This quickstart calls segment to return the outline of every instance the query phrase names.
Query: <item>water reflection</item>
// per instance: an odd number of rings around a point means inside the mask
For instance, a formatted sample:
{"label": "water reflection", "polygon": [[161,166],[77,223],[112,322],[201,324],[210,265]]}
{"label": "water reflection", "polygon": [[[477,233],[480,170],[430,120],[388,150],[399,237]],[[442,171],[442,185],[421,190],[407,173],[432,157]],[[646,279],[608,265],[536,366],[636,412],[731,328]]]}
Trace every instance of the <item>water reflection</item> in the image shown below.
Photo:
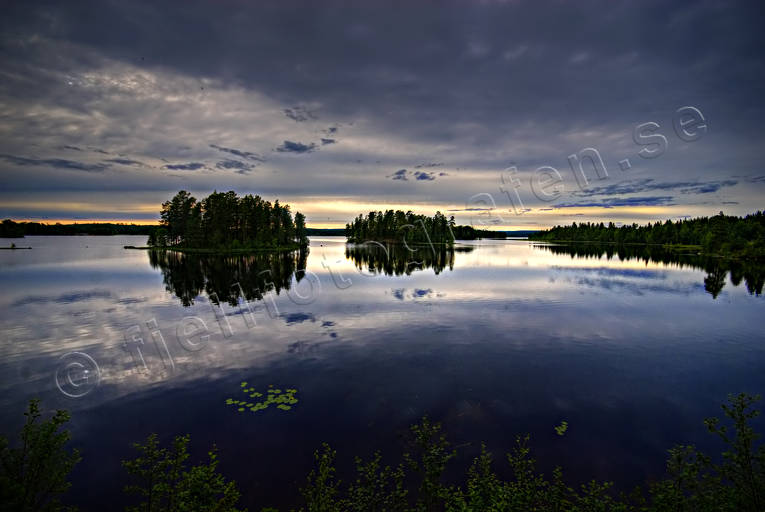
{"label": "water reflection", "polygon": [[347,244],[345,250],[345,257],[352,261],[358,270],[375,274],[394,275],[411,275],[413,271],[433,268],[435,274],[440,274],[447,266],[450,271],[454,269],[455,253],[460,252],[471,252],[475,248],[471,246],[452,247],[440,245],[411,247],[401,244],[384,244],[377,242],[368,242],[363,244]]}
{"label": "water reflection", "polygon": [[216,305],[223,301],[235,307],[241,297],[247,300],[262,300],[265,293],[274,290],[278,295],[281,290],[290,288],[293,274],[298,283],[304,277],[308,252],[308,249],[290,252],[266,252],[253,254],[228,256],[191,254],[172,251],[149,251],[149,261],[152,267],[160,269],[166,289],[177,297],[184,306],[192,306],[196,297],[204,291]]}
{"label": "water reflection", "polygon": [[[455,247],[451,272],[449,249],[436,258],[427,247],[420,256],[401,251],[383,252],[390,276],[368,249],[347,246],[343,237],[312,238],[310,257],[294,254],[225,257],[205,255],[153,254],[122,249],[124,245],[143,245],[145,237],[28,237],[33,251],[0,251],[0,432],[18,433],[26,400],[39,395],[49,409],[64,408],[73,410],[72,446],[101,457],[86,457],[77,470],[70,496],[86,510],[123,509],[121,460],[133,456],[130,443],[155,431],[167,436],[188,432],[199,447],[217,444],[232,478],[244,483],[249,510],[260,510],[264,504],[296,509],[294,480],[313,469],[313,450],[324,442],[340,447],[348,470],[337,478],[355,478],[349,456],[400,449],[400,433],[426,414],[446,425],[459,449],[467,467],[483,441],[498,454],[512,450],[515,434],[533,433],[540,464],[549,468],[563,459],[570,474],[622,482],[625,490],[665,471],[666,449],[677,442],[691,442],[707,452],[716,449],[700,419],[714,414],[728,392],[765,390],[765,339],[761,328],[762,302],[757,266],[709,266],[692,258],[605,247],[567,251],[559,246],[531,246],[527,241],[475,240],[465,252]],[[288,413],[271,407],[256,414],[240,414],[224,403],[245,379],[257,387],[271,385],[300,390],[300,403]],[[80,351],[94,358],[102,372],[99,387],[76,401],[60,393],[55,378],[62,356]],[[209,327],[210,340],[198,351],[190,352],[179,336],[192,315]],[[273,302],[256,304],[250,325],[240,307],[211,308],[205,297],[210,291],[222,301],[235,300],[238,294]],[[313,285],[314,276],[290,280],[304,265],[321,283],[309,304],[292,300]],[[137,334],[133,326],[141,326],[143,364],[139,366],[125,342]],[[564,419],[571,425],[563,446],[552,428]],[[716,300],[703,288],[706,276],[708,289],[724,287]],[[435,270],[405,264],[418,259]],[[253,465],[253,454],[272,463]],[[221,313],[231,322],[225,331]]]}
{"label": "water reflection", "polygon": [[758,296],[762,294],[763,285],[765,281],[765,265],[762,261],[744,260],[731,260],[711,256],[687,253],[678,253],[674,251],[669,251],[660,246],[619,246],[600,244],[563,244],[559,245],[535,244],[534,246],[551,252],[557,255],[568,255],[580,258],[601,258],[605,256],[608,260],[616,258],[621,261],[632,260],[640,260],[646,263],[652,262],[704,270],[708,274],[704,279],[704,289],[716,299],[726,284],[726,277],[730,272],[730,279],[734,286],[738,286],[743,281],[749,293]]}

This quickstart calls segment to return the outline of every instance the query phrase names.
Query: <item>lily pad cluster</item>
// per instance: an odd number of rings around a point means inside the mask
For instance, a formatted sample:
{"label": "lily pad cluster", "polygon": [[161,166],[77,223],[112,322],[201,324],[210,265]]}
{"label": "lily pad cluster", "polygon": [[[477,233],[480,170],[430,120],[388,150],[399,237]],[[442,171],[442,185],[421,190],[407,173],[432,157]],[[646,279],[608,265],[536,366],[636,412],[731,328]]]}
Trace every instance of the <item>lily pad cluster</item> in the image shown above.
{"label": "lily pad cluster", "polygon": [[250,387],[246,381],[240,384],[242,392],[246,394],[249,398],[256,399],[263,398],[263,400],[258,402],[253,402],[246,400],[237,400],[230,398],[226,398],[226,404],[234,406],[238,408],[238,412],[244,412],[248,410],[252,412],[256,412],[266,409],[272,405],[279,409],[286,411],[290,410],[299,401],[296,397],[297,389],[290,388],[283,390],[269,385],[265,393],[258,392],[254,387]]}

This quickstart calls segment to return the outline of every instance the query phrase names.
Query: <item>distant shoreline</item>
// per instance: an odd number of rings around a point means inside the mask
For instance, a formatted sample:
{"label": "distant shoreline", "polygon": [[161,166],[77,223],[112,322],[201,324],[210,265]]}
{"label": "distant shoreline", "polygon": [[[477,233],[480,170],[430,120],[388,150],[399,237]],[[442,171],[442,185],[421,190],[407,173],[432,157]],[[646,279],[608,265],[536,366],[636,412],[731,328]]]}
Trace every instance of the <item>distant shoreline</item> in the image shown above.
{"label": "distant shoreline", "polygon": [[567,226],[557,226],[548,230],[538,232],[528,238],[533,241],[544,241],[556,243],[566,243],[570,242],[622,246],[627,244],[660,247],[669,252],[692,251],[705,255],[733,259],[761,260],[765,258],[765,212],[758,211],[744,216],[730,216],[723,213],[710,217],[699,217],[673,222],[669,220],[641,225],[636,224],[616,226],[613,222],[605,223],[573,223]]}

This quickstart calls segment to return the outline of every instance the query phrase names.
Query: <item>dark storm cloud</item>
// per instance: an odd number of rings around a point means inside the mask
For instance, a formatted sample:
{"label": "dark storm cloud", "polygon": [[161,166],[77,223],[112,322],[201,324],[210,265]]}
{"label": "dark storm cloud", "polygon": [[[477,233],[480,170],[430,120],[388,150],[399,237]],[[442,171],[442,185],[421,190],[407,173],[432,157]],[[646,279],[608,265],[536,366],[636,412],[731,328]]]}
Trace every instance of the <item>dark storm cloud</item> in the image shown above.
{"label": "dark storm cloud", "polygon": [[596,201],[587,201],[568,203],[563,203],[555,205],[556,208],[589,207],[599,207],[606,208],[640,206],[666,206],[675,204],[673,196],[654,196],[650,197],[643,197],[621,198],[617,197],[604,199]]}
{"label": "dark storm cloud", "polygon": [[327,145],[336,143],[336,139],[326,138],[321,138],[321,141],[322,145]]}
{"label": "dark storm cloud", "polygon": [[442,172],[437,174],[433,172],[423,171],[418,170],[414,171],[410,171],[406,169],[401,169],[386,177],[392,180],[408,181],[410,177],[417,181],[432,181],[436,180],[437,176],[447,176],[447,173]]}
{"label": "dark storm cloud", "polygon": [[235,172],[242,174],[246,174],[250,172],[256,166],[254,165],[236,160],[226,159],[227,160],[220,161],[215,164],[218,169],[229,170],[235,170]]}
{"label": "dark storm cloud", "polygon": [[702,182],[659,182],[651,178],[636,180],[631,180],[599,187],[592,187],[582,191],[577,191],[572,194],[578,197],[589,197],[601,195],[610,195],[629,194],[652,191],[663,190],[678,190],[684,194],[698,194],[713,193],[719,191],[721,188],[734,186],[739,182],[736,180],[726,180]]}
{"label": "dark storm cloud", "polygon": [[401,169],[388,176],[390,178],[393,180],[398,180],[407,181],[407,169]]}
{"label": "dark storm cloud", "polygon": [[205,164],[198,162],[189,162],[191,163],[175,164],[167,164],[161,168],[169,170],[189,170],[193,171],[205,168]]}
{"label": "dark storm cloud", "polygon": [[[366,3],[332,11],[334,2],[299,2],[280,7],[258,3],[238,4],[237,8],[220,9],[207,2],[130,2],[106,3],[94,1],[37,5],[26,3],[8,9],[2,25],[6,34],[35,33],[85,45],[114,58],[149,67],[170,67],[191,76],[220,76],[249,86],[289,105],[320,103],[323,115],[364,116],[428,140],[463,134],[463,123],[480,121],[482,127],[465,137],[476,140],[502,137],[498,127],[509,127],[533,116],[540,124],[564,118],[569,126],[585,122],[639,121],[646,110],[667,104],[673,107],[715,97],[718,104],[750,106],[765,75],[758,63],[762,50],[762,15],[756,2],[734,8],[715,2],[644,2],[636,3],[590,2],[586,5],[558,3],[553,8],[539,3],[487,2],[472,7],[455,1],[435,10],[426,2],[415,2],[396,10],[383,3]],[[285,108],[285,115],[296,120],[308,120],[314,114],[303,107]],[[756,113],[741,108],[747,118]],[[167,20],[177,20],[168,31]]]}
{"label": "dark storm cloud", "polygon": [[258,154],[253,152],[245,151],[234,148],[223,147],[215,144],[210,144],[209,146],[214,149],[240,157],[249,160],[257,162],[264,162],[265,158]]}
{"label": "dark storm cloud", "polygon": [[287,140],[285,140],[282,145],[281,145],[274,149],[278,152],[293,153],[308,153],[313,151],[317,149],[317,145],[314,143],[304,144],[299,142],[295,142]]}
{"label": "dark storm cloud", "polygon": [[735,180],[723,180],[725,181],[710,182],[691,185],[680,189],[681,193],[688,194],[701,194],[714,193],[718,192],[721,188],[733,186],[739,183]]}
{"label": "dark storm cloud", "polygon": [[123,158],[115,158],[113,159],[107,159],[106,162],[116,163],[122,165],[133,166],[144,167],[147,165],[142,162],[135,160]]}
{"label": "dark storm cloud", "polygon": [[0,154],[0,159],[4,160],[12,164],[19,166],[27,166],[50,167],[60,169],[76,170],[90,172],[101,172],[109,168],[109,164],[97,163],[86,163],[64,159],[56,158],[49,158],[43,159],[22,157],[4,154]]}
{"label": "dark storm cloud", "polygon": [[305,122],[305,121],[317,119],[317,118],[314,112],[310,111],[305,107],[297,106],[298,107],[283,109],[285,116],[297,122]]}
{"label": "dark storm cloud", "polygon": [[[428,200],[455,205],[495,184],[479,183],[477,177],[499,172],[515,160],[522,172],[546,164],[566,166],[566,155],[593,144],[617,161],[636,152],[629,135],[636,122],[657,121],[670,142],[667,156],[638,164],[634,170],[651,181],[642,186],[579,196],[608,198],[633,193],[674,194],[678,201],[730,188],[731,174],[748,174],[761,162],[761,119],[765,113],[760,88],[765,81],[763,15],[759,3],[725,3],[713,1],[646,2],[445,2],[436,9],[428,2],[412,1],[394,8],[385,2],[344,2],[234,3],[224,8],[204,0],[158,2],[34,1],[5,5],[0,20],[0,57],[4,65],[0,93],[3,105],[42,106],[34,117],[19,114],[3,133],[51,147],[132,147],[138,132],[177,137],[170,152],[169,140],[146,142],[146,151],[129,153],[135,159],[167,157],[172,162],[214,161],[203,153],[173,151],[180,145],[199,146],[197,136],[238,147],[274,148],[285,140],[333,139],[341,125],[344,142],[307,160],[317,166],[300,168],[298,158],[281,158],[264,178],[263,188],[300,197],[306,190],[278,184],[289,160],[291,178],[317,177],[310,194],[340,195],[360,200],[423,199],[415,192],[424,188],[386,180],[381,187],[371,187],[361,169],[335,171],[361,159],[377,177],[400,167],[428,171],[428,163],[448,162],[461,172],[431,188]],[[710,134],[683,154],[675,151],[682,144],[672,131],[671,113],[682,105],[697,105],[709,120]],[[318,150],[322,143],[284,142],[275,152],[300,154]],[[253,162],[264,161],[257,153],[211,144],[229,156]],[[0,142],[2,153],[47,155],[18,143]],[[227,101],[241,90],[258,99],[236,111]],[[441,174],[414,175],[406,171],[390,179],[424,183]],[[14,177],[16,188],[40,187],[37,175]],[[187,117],[166,115],[170,104],[188,106]],[[57,122],[45,121],[45,106],[65,112]],[[258,122],[235,124],[230,118],[244,110]],[[193,84],[193,101],[176,85],[185,80]],[[610,146],[620,133],[625,135],[630,147]],[[120,126],[99,126],[102,117],[120,120]],[[132,77],[122,81],[109,73],[115,69]],[[353,148],[353,156],[340,160],[346,148]],[[261,111],[271,112],[272,119],[256,117]],[[661,181],[671,181],[676,187],[662,188]],[[140,73],[151,75],[145,88]],[[216,91],[231,94],[221,100]],[[176,125],[162,125],[170,117]]]}
{"label": "dark storm cloud", "polygon": [[415,169],[428,168],[440,167],[444,165],[443,163],[424,163],[415,166]]}

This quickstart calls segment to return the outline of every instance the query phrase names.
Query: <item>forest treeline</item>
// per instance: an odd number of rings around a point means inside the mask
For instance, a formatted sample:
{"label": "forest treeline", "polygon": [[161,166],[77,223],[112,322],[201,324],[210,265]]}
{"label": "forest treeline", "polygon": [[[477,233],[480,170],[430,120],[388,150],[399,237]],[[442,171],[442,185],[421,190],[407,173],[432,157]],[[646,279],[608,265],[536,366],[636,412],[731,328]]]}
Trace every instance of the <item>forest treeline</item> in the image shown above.
{"label": "forest treeline", "polygon": [[297,211],[293,217],[289,205],[281,205],[277,199],[273,204],[257,195],[246,195],[240,198],[234,191],[214,192],[199,201],[188,192],[181,190],[171,199],[162,204],[160,226],[149,234],[148,246],[199,249],[229,249],[234,250],[255,248],[272,249],[293,249],[308,244],[304,215]]}
{"label": "forest treeline", "polygon": [[[445,472],[457,453],[444,434],[440,424],[424,418],[410,429],[408,447],[394,467],[386,464],[392,454],[375,453],[367,459],[356,457],[356,475],[344,483],[339,480],[335,464],[336,452],[327,444],[315,452],[315,467],[294,494],[285,494],[285,503],[300,496],[300,512],[526,512],[530,511],[617,512],[762,512],[765,508],[765,446],[751,424],[759,412],[754,406],[761,397],[744,394],[730,396],[723,408],[726,419],[710,418],[704,421],[708,431],[718,437],[724,449],[721,456],[712,457],[687,444],[670,448],[666,476],[628,494],[615,494],[612,482],[591,481],[576,487],[566,482],[560,465],[547,475],[538,470],[529,445],[529,435],[516,437],[515,448],[505,456],[512,476],[505,480],[495,472],[496,463],[484,444],[460,483],[446,483]],[[241,493],[236,482],[220,473],[218,453],[213,446],[204,462],[191,465],[189,450],[190,436],[176,436],[169,446],[163,446],[154,433],[143,443],[135,443],[136,457],[124,461],[127,501],[114,495],[110,510],[115,510],[119,502],[128,501],[127,511],[162,512],[210,511],[239,512]],[[78,451],[67,448],[70,433],[64,428],[71,416],[61,409],[47,420],[43,420],[38,400],[31,400],[19,441],[13,445],[0,435],[0,504],[14,512],[73,511],[77,508],[60,503],[70,486],[69,473],[82,460]],[[565,436],[567,423],[554,428],[558,435]],[[258,509],[262,512],[279,512],[271,506]]]}
{"label": "forest treeline", "polygon": [[387,211],[370,212],[365,216],[361,214],[345,227],[345,235],[348,242],[361,243],[369,241],[386,242],[402,242],[418,244],[451,244],[456,240],[471,240],[479,238],[502,238],[506,236],[505,232],[475,229],[471,226],[464,226],[456,225],[454,216],[447,217],[438,211],[433,217],[415,214],[411,211],[404,212],[400,210],[385,210]]}
{"label": "forest treeline", "polygon": [[724,215],[721,211],[717,216],[695,218],[674,222],[670,220],[644,225],[633,224],[616,227],[613,223],[574,223],[569,226],[557,226],[551,229],[529,235],[529,240],[548,241],[602,242],[620,244],[640,243],[644,244],[687,245],[697,246],[707,253],[761,257],[765,256],[765,214],[761,211],[741,217]]}
{"label": "forest treeline", "polygon": [[20,238],[26,236],[43,236],[47,235],[55,236],[90,235],[149,235],[157,226],[114,223],[99,223],[47,224],[36,222],[16,222],[7,218],[0,225],[0,238]]}

